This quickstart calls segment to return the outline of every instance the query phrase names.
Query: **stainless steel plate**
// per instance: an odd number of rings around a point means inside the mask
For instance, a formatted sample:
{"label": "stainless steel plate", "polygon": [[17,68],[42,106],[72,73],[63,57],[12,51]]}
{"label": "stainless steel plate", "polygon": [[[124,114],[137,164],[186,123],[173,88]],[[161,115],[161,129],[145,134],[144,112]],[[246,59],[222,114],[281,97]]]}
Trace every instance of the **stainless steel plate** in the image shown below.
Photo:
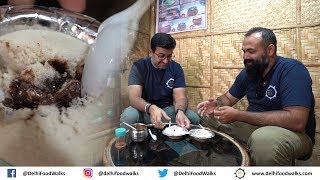
{"label": "stainless steel plate", "polygon": [[172,139],[178,139],[184,136],[185,135],[189,134],[189,131],[185,128],[183,128],[179,126],[175,125],[171,125],[170,127],[167,127],[161,132],[165,135]]}
{"label": "stainless steel plate", "polygon": [[215,136],[215,133],[211,131],[204,129],[192,129],[189,131],[189,135],[193,138],[197,140],[198,140],[202,141],[207,140]]}

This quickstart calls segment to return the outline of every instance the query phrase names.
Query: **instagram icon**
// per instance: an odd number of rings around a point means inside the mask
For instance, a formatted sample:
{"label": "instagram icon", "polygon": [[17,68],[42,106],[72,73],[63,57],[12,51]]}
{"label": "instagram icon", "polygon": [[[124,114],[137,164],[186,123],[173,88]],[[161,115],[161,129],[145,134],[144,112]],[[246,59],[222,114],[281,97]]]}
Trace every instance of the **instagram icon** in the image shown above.
{"label": "instagram icon", "polygon": [[86,178],[91,178],[93,174],[93,170],[90,168],[85,168],[83,171],[83,176]]}

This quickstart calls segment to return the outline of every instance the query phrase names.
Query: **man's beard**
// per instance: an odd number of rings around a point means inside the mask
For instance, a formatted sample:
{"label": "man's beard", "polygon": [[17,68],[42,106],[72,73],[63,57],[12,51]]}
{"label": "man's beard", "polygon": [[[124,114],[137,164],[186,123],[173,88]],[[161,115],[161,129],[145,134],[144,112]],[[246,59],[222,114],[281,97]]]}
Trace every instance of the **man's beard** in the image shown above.
{"label": "man's beard", "polygon": [[269,60],[264,54],[261,59],[244,59],[244,63],[246,71],[248,75],[248,78],[252,80],[258,80],[262,79],[263,74],[264,70],[268,67],[269,61]]}

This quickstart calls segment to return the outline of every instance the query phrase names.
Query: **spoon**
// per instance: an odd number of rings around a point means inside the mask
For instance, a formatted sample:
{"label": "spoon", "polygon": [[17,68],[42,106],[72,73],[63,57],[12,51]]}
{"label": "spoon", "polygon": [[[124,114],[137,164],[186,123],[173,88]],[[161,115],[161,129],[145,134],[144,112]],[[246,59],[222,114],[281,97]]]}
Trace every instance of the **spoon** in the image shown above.
{"label": "spoon", "polygon": [[206,130],[200,123],[199,125],[202,129]]}
{"label": "spoon", "polygon": [[157,136],[152,133],[150,129],[148,129],[150,135],[155,142],[157,140]]}
{"label": "spoon", "polygon": [[125,122],[122,122],[122,123],[135,130],[138,130],[136,128]]}

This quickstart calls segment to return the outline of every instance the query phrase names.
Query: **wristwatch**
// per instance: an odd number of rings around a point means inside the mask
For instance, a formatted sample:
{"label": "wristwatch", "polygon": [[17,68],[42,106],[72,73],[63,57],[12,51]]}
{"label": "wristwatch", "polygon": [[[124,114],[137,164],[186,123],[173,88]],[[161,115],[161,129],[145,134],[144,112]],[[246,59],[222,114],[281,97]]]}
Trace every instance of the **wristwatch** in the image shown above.
{"label": "wristwatch", "polygon": [[179,111],[181,111],[185,113],[185,110],[181,109],[177,109],[175,112],[175,117]]}

